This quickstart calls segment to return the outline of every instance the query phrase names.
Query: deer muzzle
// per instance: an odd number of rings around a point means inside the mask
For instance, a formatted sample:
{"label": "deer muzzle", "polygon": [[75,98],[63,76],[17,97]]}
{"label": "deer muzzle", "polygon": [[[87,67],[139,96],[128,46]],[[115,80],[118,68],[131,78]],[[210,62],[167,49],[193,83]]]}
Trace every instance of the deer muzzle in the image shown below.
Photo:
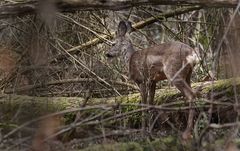
{"label": "deer muzzle", "polygon": [[106,55],[105,53],[106,57],[111,58],[115,57],[110,53],[106,53]]}

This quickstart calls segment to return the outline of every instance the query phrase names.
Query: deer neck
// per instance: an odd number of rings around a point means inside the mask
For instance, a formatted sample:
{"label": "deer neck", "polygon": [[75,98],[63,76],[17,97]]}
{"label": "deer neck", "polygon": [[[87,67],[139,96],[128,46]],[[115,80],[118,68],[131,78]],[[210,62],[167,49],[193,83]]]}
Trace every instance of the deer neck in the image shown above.
{"label": "deer neck", "polygon": [[133,46],[131,42],[127,47],[125,52],[123,54],[123,58],[126,65],[129,65],[129,62],[132,55],[135,51],[134,47]]}

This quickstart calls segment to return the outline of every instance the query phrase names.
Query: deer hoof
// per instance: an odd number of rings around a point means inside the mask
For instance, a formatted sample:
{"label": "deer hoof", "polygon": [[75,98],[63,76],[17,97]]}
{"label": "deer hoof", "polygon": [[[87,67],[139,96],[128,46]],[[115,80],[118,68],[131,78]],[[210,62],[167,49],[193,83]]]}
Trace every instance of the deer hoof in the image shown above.
{"label": "deer hoof", "polygon": [[190,131],[184,131],[182,134],[182,138],[183,140],[187,140],[192,139],[192,136]]}

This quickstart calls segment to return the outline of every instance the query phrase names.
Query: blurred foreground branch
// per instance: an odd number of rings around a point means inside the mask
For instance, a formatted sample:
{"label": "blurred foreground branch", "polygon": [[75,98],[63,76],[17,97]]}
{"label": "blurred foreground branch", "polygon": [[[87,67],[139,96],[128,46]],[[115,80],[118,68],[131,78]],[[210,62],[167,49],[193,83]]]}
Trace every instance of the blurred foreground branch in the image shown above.
{"label": "blurred foreground branch", "polygon": [[[199,5],[207,7],[236,7],[236,6],[238,2],[237,0],[160,0],[162,1],[156,0],[141,0],[137,1],[127,0],[121,1],[123,0],[108,0],[104,1],[96,0],[98,1],[88,0],[55,0],[56,6],[60,12],[72,12],[80,10],[92,10],[101,9],[116,10],[120,10],[132,7],[140,6],[153,5]],[[33,0],[32,1],[22,2],[18,2],[10,3],[0,6],[0,18],[6,18],[15,16],[19,16],[33,14],[37,12],[38,12],[39,2],[40,1]],[[52,1],[48,1],[51,2],[52,4]]]}

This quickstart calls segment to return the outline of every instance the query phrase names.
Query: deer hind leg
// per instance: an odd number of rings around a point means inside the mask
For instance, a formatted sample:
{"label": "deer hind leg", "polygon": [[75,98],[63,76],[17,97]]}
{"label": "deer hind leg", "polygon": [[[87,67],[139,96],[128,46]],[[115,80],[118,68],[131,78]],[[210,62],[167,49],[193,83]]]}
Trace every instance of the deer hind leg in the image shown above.
{"label": "deer hind leg", "polygon": [[189,87],[191,88],[191,81],[192,69],[189,69],[189,71],[186,77],[186,81]]}
{"label": "deer hind leg", "polygon": [[191,130],[194,124],[193,123],[193,122],[195,111],[194,109],[190,109],[193,107],[193,100],[196,96],[196,93],[192,90],[191,85],[191,80],[192,70],[191,68],[186,78],[186,81],[189,87],[188,88],[190,92],[188,93],[190,93],[190,97],[188,98],[189,104],[189,108],[190,108],[188,116],[188,120],[187,127],[183,134],[182,133],[182,138],[185,139],[187,139],[191,137]]}
{"label": "deer hind leg", "polygon": [[[191,72],[192,72],[190,67],[188,66],[186,66],[186,67],[182,69],[183,68],[179,69],[182,71],[177,74],[179,75],[174,75],[177,73],[171,72],[165,72],[169,79],[172,79],[172,81],[173,85],[175,85],[177,89],[181,91],[182,95],[183,93],[187,99],[189,103],[189,110],[187,126],[183,134],[182,135],[183,139],[189,139],[191,136],[191,130],[193,126],[193,120],[195,111],[196,110],[192,109],[193,104],[193,100],[195,96],[195,94],[192,89],[190,85]],[[173,70],[176,71],[178,70]],[[171,78],[175,78],[173,79]]]}
{"label": "deer hind leg", "polygon": [[187,82],[183,79],[177,79],[173,81],[173,83],[181,92],[182,93],[186,96],[189,102],[189,109],[190,107],[188,117],[187,126],[185,130],[182,135],[183,140],[184,139],[188,139],[191,138],[191,130],[193,127],[193,120],[195,112],[195,111],[196,110],[192,109],[193,105],[194,94],[192,90],[189,86]]}
{"label": "deer hind leg", "polygon": [[[191,82],[192,68],[189,72],[189,73],[186,78],[186,82],[187,82],[190,88],[191,88]],[[201,90],[202,86],[199,87],[196,87],[198,88],[194,90],[190,89],[193,91],[194,95],[194,97],[201,96],[201,93],[199,91],[200,88]]]}
{"label": "deer hind leg", "polygon": [[[178,66],[176,66],[173,71],[178,71],[178,70],[181,72],[177,73],[171,72],[170,71],[169,76],[172,81],[173,85],[174,85],[180,90],[183,95],[185,95],[186,98],[187,96],[188,101],[190,101],[194,99],[195,98],[195,94],[192,89],[191,86],[191,82],[192,68],[190,64],[187,65],[183,68],[178,69]],[[178,75],[175,75],[176,74]],[[175,79],[172,79],[173,78]]]}

